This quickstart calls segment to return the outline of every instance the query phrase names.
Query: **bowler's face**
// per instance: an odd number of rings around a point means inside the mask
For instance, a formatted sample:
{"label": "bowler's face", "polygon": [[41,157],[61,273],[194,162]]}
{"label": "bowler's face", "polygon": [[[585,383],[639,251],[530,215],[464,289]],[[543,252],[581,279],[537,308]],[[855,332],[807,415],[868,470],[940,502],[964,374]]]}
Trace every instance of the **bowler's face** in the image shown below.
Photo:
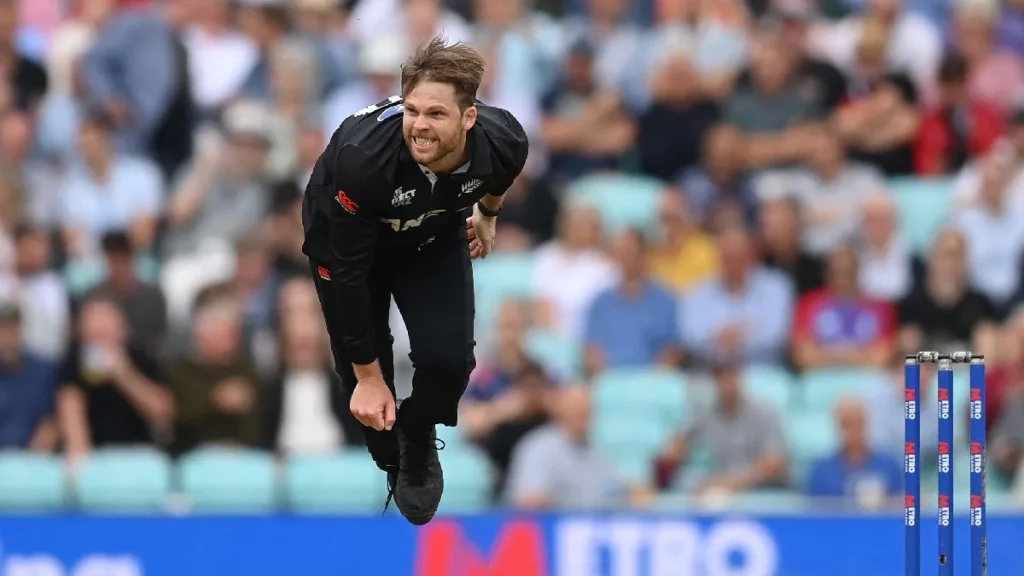
{"label": "bowler's face", "polygon": [[471,114],[472,107],[463,112],[459,108],[454,87],[450,84],[426,81],[418,83],[404,98],[404,107],[403,130],[406,143],[415,161],[422,165],[430,165],[461,149],[466,139],[466,133],[475,123],[475,114]]}

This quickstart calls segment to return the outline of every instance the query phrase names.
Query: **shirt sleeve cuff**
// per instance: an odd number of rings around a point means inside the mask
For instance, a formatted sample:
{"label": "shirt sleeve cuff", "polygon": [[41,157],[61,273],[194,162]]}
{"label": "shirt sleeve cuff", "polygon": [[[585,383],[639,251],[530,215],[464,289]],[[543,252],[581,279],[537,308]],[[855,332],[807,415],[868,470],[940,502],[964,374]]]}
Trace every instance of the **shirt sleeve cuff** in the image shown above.
{"label": "shirt sleeve cuff", "polygon": [[349,361],[354,364],[361,365],[366,365],[371,364],[378,359],[375,348],[371,339],[368,339],[363,341],[352,343],[346,346],[346,351]]}

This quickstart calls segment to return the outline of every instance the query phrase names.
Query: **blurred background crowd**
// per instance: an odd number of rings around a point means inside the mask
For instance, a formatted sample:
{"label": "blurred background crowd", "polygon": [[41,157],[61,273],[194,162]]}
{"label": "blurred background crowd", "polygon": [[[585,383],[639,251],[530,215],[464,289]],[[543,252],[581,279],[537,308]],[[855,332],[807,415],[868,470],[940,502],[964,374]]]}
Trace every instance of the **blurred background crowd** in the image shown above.
{"label": "blurred background crowd", "polygon": [[[532,139],[528,167],[507,193],[494,254],[478,265],[477,367],[463,402],[459,430],[443,429],[449,509],[502,505],[531,508],[725,504],[800,507],[809,495],[864,509],[897,505],[902,486],[903,353],[920,350],[973,350],[987,355],[992,507],[1024,503],[1024,282],[1024,2],[1015,0],[38,0],[0,0],[0,447],[0,501],[18,506],[16,491],[40,488],[28,471],[58,464],[77,492],[105,485],[129,500],[153,462],[182,467],[181,481],[157,480],[156,497],[200,489],[202,474],[279,495],[282,477],[294,488],[290,505],[379,509],[384,481],[361,450],[361,437],[335,382],[318,303],[302,253],[299,208],[306,180],[327,139],[346,115],[398,92],[400,65],[414,47],[438,33],[476,46],[490,63],[478,97],[515,114]],[[934,373],[925,369],[922,449],[935,452]],[[409,387],[408,346],[395,312],[399,391]],[[258,461],[288,473],[254,488]],[[966,411],[959,401],[957,434],[966,437]],[[967,378],[959,377],[957,398],[966,399]]]}

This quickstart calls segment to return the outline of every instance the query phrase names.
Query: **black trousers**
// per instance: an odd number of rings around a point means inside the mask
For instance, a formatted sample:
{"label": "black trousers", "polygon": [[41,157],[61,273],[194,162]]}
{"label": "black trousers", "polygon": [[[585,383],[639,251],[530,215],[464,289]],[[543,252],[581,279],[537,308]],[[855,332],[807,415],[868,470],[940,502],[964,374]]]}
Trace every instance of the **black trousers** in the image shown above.
{"label": "black trousers", "polygon": [[[402,403],[398,425],[420,429],[438,424],[457,425],[458,404],[475,366],[474,316],[475,312],[472,269],[465,229],[461,227],[440,233],[419,246],[405,246],[378,251],[369,278],[377,356],[386,382],[394,395],[393,339],[389,323],[391,301],[393,297],[404,320],[410,339],[410,357],[414,370],[411,396]],[[336,368],[348,398],[357,382],[352,366],[335,334],[335,327],[346,312],[346,304],[332,294],[332,282],[319,276],[315,268],[321,264],[311,260],[311,269],[331,341]],[[385,449],[375,450],[375,444],[389,444],[373,429],[364,427],[367,434],[367,443],[376,460]]]}

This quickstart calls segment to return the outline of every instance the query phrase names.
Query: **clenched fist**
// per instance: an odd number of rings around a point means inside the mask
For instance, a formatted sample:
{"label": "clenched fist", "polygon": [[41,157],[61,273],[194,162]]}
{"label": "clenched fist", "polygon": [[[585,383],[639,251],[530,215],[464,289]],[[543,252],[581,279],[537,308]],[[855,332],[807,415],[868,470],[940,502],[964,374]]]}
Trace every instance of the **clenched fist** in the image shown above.
{"label": "clenched fist", "polygon": [[396,420],[396,403],[393,395],[384,380],[377,377],[360,380],[356,386],[350,402],[350,411],[359,422],[378,431],[391,430]]}

